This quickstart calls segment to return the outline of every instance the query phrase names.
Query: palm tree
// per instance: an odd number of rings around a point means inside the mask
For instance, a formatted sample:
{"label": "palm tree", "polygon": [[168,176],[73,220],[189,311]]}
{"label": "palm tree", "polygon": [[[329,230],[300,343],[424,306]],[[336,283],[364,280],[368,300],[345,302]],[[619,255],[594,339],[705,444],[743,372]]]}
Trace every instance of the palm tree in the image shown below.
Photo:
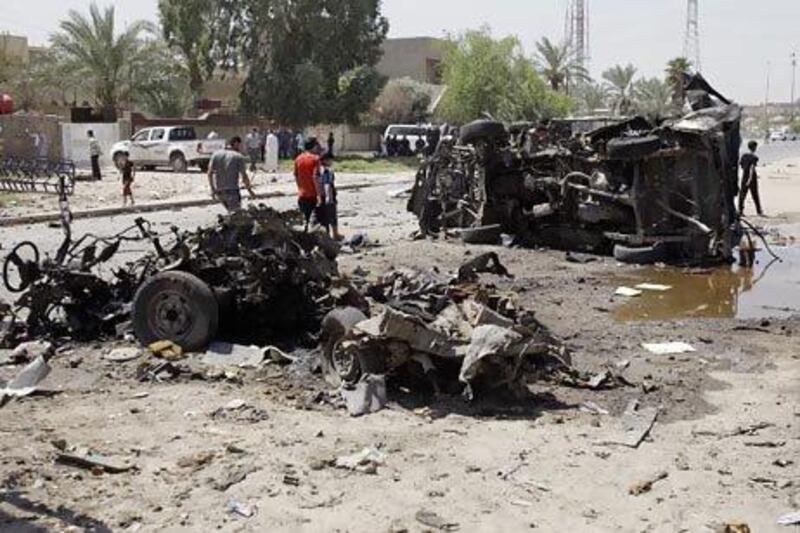
{"label": "palm tree", "polygon": [[668,62],[665,72],[667,82],[670,86],[672,91],[672,98],[674,105],[679,106],[683,103],[684,97],[684,73],[690,72],[692,68],[692,63],[688,58],[682,57],[676,57]]}
{"label": "palm tree", "polygon": [[617,65],[605,71],[602,75],[603,79],[607,82],[607,86],[611,94],[614,109],[617,114],[626,115],[630,113],[632,104],[631,97],[632,88],[637,69],[631,63],[625,66]]}
{"label": "palm tree", "polygon": [[577,61],[576,55],[570,46],[566,43],[559,45],[550,41],[547,37],[543,37],[536,45],[537,50],[536,61],[538,69],[548,82],[553,90],[557,92],[563,90],[568,93],[573,84],[589,81],[588,71]]}
{"label": "palm tree", "polygon": [[672,90],[669,84],[658,78],[651,78],[649,79],[641,79],[634,84],[633,91],[634,106],[637,112],[651,119],[656,119],[665,117],[672,109]]}
{"label": "palm tree", "polygon": [[589,114],[593,114],[599,110],[607,108],[609,93],[607,87],[598,83],[587,83],[580,86],[577,92],[577,101],[581,111]]}
{"label": "palm tree", "polygon": [[123,75],[129,72],[129,67],[136,59],[142,48],[141,34],[154,31],[152,24],[144,21],[138,21],[130,24],[124,32],[118,34],[115,30],[115,11],[113,6],[107,8],[101,13],[96,3],[91,4],[88,18],[75,10],[70,11],[67,19],[60,22],[60,31],[51,37],[51,43],[54,51],[61,56],[74,71],[82,75],[94,88],[96,103],[104,109],[111,110],[116,108],[120,94],[124,85]]}

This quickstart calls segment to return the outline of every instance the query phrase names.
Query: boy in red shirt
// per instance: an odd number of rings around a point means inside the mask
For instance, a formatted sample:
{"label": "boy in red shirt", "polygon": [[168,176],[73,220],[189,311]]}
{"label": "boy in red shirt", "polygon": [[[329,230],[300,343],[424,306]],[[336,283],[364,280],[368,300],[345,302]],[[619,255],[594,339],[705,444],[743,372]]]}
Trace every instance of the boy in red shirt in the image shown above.
{"label": "boy in red shirt", "polygon": [[308,232],[310,221],[313,214],[323,203],[324,194],[320,180],[321,170],[320,158],[316,153],[318,143],[316,139],[312,137],[305,142],[304,151],[295,159],[294,172],[298,190],[298,206],[305,219],[305,231]]}

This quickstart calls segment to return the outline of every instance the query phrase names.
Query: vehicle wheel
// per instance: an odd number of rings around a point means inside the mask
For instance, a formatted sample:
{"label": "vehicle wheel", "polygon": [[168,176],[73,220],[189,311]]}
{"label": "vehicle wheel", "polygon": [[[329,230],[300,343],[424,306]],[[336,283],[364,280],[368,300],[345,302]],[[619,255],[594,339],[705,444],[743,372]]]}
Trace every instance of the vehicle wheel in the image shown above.
{"label": "vehicle wheel", "polygon": [[114,164],[118,170],[121,170],[122,168],[123,163],[123,159],[126,154],[122,152],[118,152],[114,154],[113,159]]}
{"label": "vehicle wheel", "polygon": [[209,162],[207,161],[200,161],[199,163],[198,161],[198,166],[202,173],[207,173],[209,168]]}
{"label": "vehicle wheel", "polygon": [[321,364],[323,373],[328,381],[335,386],[339,386],[343,382],[353,383],[359,381],[361,374],[361,366],[358,358],[353,352],[349,352],[341,347],[341,342],[354,328],[357,324],[367,319],[366,315],[357,308],[346,307],[333,310],[322,320],[321,347]]}
{"label": "vehicle wheel", "polygon": [[657,244],[646,247],[630,247],[618,244],[614,248],[613,254],[615,259],[621,263],[637,265],[651,265],[660,262],[666,261],[667,257],[667,248],[662,244]]}
{"label": "vehicle wheel", "polygon": [[199,351],[205,349],[217,334],[219,319],[219,308],[217,300],[208,285],[198,278],[188,273],[175,271],[157,274],[146,281],[138,290],[133,300],[133,324],[136,337],[145,346],[157,341],[166,340],[172,341],[187,351]]}
{"label": "vehicle wheel", "polygon": [[[20,293],[26,290],[40,276],[39,264],[40,256],[38,248],[31,242],[25,241],[14,247],[11,252],[6,258],[4,262],[2,271],[4,284],[8,291],[12,293]],[[21,253],[26,250],[30,253]]]}
{"label": "vehicle wheel", "polygon": [[185,173],[188,167],[187,162],[185,158],[181,153],[175,153],[170,156],[170,165],[173,171],[177,173]]}
{"label": "vehicle wheel", "polygon": [[499,243],[501,239],[502,230],[502,226],[498,224],[496,225],[490,225],[471,228],[468,228],[461,230],[461,238],[464,243],[476,245],[495,245]]}
{"label": "vehicle wheel", "polygon": [[499,122],[482,119],[470,123],[463,126],[460,131],[460,142],[463,144],[472,144],[476,142],[504,138],[508,133],[504,124]]}
{"label": "vehicle wheel", "polygon": [[611,159],[640,159],[659,151],[661,147],[661,138],[651,135],[649,136],[630,138],[619,138],[610,140],[607,145],[607,156]]}

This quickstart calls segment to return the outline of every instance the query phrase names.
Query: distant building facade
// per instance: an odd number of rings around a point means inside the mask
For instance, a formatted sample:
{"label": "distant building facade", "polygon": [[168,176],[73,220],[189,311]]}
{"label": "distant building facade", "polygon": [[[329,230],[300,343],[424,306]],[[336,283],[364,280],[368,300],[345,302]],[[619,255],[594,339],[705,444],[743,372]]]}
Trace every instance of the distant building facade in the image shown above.
{"label": "distant building facade", "polygon": [[441,66],[444,54],[445,40],[429,37],[415,37],[413,38],[403,38],[387,39],[383,45],[383,57],[377,67],[379,72],[391,79],[407,77],[420,82],[437,85],[441,84]]}

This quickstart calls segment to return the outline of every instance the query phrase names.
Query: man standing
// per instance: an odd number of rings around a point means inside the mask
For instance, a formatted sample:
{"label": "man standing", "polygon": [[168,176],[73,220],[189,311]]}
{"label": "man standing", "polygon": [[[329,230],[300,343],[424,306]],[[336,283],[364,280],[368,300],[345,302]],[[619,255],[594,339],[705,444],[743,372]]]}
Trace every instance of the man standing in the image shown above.
{"label": "man standing", "polygon": [[748,194],[752,195],[752,199],[755,204],[758,216],[764,216],[761,204],[758,183],[757,166],[759,162],[759,158],[756,153],[759,144],[755,141],[751,141],[748,145],[750,151],[742,156],[740,164],[743,174],[739,197],[739,211],[743,216],[745,204]]}
{"label": "man standing", "polygon": [[250,162],[250,171],[255,173],[257,163],[260,157],[261,145],[261,140],[257,128],[253,128],[251,132],[245,137],[245,142]]}
{"label": "man standing", "polygon": [[333,156],[334,154],[335,137],[333,132],[331,131],[328,136],[327,141],[327,153]]}
{"label": "man standing", "polygon": [[310,137],[305,143],[304,152],[296,158],[294,173],[298,190],[298,206],[305,219],[305,232],[308,232],[310,222],[312,215],[323,202],[323,194],[322,185],[320,181],[321,169],[320,157],[316,154],[318,143],[314,137]]}
{"label": "man standing", "polygon": [[254,200],[255,196],[247,171],[245,157],[240,153],[242,141],[239,136],[231,138],[229,148],[216,152],[211,159],[208,174],[209,185],[212,197],[219,200],[228,212],[233,212],[241,209],[241,198],[239,182],[240,177],[245,188]]}
{"label": "man standing", "polygon": [[272,130],[270,130],[266,138],[265,147],[265,170],[269,173],[277,173],[279,169],[279,140]]}
{"label": "man standing", "polygon": [[99,142],[95,137],[93,130],[89,130],[87,133],[89,140],[89,150],[91,161],[93,180],[98,181],[102,179],[99,163],[99,159],[102,152],[101,146]]}

